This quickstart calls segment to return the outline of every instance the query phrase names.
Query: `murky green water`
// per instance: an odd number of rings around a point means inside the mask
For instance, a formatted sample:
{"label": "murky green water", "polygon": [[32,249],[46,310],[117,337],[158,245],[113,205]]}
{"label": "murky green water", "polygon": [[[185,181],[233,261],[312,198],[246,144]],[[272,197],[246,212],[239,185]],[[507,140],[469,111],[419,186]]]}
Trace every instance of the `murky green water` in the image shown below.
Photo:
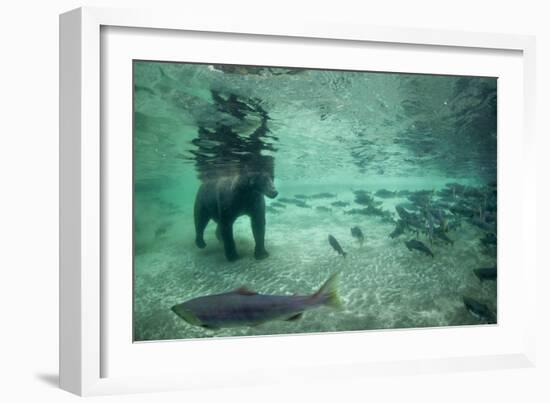
{"label": "murky green water", "polygon": [[[496,314],[496,280],[479,281],[472,269],[496,266],[496,79],[486,78],[284,69],[146,62],[134,63],[134,333],[135,341],[207,337],[463,325],[493,322],[482,314],[473,315],[464,304],[465,295],[485,305],[491,314]],[[324,307],[306,311],[301,319],[293,321],[269,321],[258,326],[212,329],[191,325],[171,311],[172,306],[196,297],[227,292],[244,285],[262,294],[291,295],[313,293],[335,271],[340,271],[339,292],[343,307],[339,310]],[[233,226],[239,261],[227,262],[223,245],[216,238],[214,221],[205,228],[206,249],[196,247],[193,208],[195,196],[202,182],[240,175],[244,171],[271,174],[279,194],[275,199],[267,199],[265,245],[270,256],[260,261],[254,258],[254,244],[249,217],[240,217]],[[435,256],[408,249],[404,242],[412,239],[422,241]],[[348,255],[340,257],[327,240],[331,233]],[[349,231],[357,225],[365,236],[362,245]],[[403,235],[389,237],[396,228],[403,228]],[[405,213],[398,213],[396,206],[404,207]]]}

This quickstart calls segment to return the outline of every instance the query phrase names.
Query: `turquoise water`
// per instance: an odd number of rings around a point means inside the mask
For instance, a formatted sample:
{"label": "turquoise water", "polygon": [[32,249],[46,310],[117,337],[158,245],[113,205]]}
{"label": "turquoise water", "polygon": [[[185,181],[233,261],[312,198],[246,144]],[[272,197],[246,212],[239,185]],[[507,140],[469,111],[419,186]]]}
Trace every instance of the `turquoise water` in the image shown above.
{"label": "turquoise water", "polygon": [[[211,337],[485,324],[489,320],[468,310],[462,297],[471,297],[496,314],[496,280],[480,281],[472,269],[496,266],[496,78],[487,78],[267,68],[135,61],[134,65],[134,335],[135,341]],[[195,196],[202,182],[240,174],[245,170],[270,174],[279,193],[275,199],[266,199],[266,248],[270,255],[261,261],[254,258],[254,241],[248,216],[239,217],[233,228],[239,260],[230,262],[225,259],[223,244],[215,238],[215,223],[210,222],[205,231],[206,249],[196,247],[193,208]],[[227,292],[244,285],[262,294],[305,295],[314,293],[333,272],[340,271],[339,288],[342,309],[323,307],[308,311],[297,321],[269,321],[258,326],[212,329],[191,325],[169,310],[172,306],[197,297]],[[404,233],[394,238],[389,236],[403,219],[395,208],[399,205],[416,218],[408,220]],[[433,253],[434,257],[407,248],[404,241],[421,240]],[[340,257],[326,239],[331,233],[348,255]],[[349,231],[357,225],[365,236],[362,245]],[[434,234],[439,227],[454,242],[450,245]]]}

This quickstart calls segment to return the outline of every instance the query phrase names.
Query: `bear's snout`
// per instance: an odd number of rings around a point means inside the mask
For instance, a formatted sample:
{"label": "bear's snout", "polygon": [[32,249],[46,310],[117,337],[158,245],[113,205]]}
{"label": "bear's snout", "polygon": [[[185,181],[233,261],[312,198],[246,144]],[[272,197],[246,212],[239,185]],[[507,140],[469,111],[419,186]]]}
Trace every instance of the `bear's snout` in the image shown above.
{"label": "bear's snout", "polygon": [[272,199],[274,198],[278,195],[278,191],[277,191],[274,189],[269,189],[265,194],[267,197]]}

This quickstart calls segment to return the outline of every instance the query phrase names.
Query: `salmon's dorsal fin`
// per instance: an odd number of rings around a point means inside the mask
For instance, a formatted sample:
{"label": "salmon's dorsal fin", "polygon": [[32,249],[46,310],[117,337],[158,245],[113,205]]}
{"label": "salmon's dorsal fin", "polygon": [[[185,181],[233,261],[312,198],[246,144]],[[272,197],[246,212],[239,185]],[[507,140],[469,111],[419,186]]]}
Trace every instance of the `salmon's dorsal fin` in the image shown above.
{"label": "salmon's dorsal fin", "polygon": [[256,295],[259,294],[255,291],[250,289],[245,286],[241,286],[233,291],[235,293],[242,295]]}
{"label": "salmon's dorsal fin", "polygon": [[299,313],[294,315],[284,320],[289,321],[294,321],[298,320],[303,316],[303,312],[301,312]]}

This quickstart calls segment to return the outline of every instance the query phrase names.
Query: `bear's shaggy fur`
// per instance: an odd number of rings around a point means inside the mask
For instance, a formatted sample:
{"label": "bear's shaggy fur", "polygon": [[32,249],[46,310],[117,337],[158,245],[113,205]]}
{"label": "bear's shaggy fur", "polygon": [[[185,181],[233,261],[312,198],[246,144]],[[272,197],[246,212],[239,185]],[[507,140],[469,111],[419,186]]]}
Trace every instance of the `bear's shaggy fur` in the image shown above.
{"label": "bear's shaggy fur", "polygon": [[226,259],[234,262],[238,257],[233,236],[233,224],[239,216],[246,215],[250,217],[252,230],[255,241],[255,259],[262,259],[268,256],[264,243],[265,231],[265,204],[264,195],[270,198],[276,197],[278,193],[274,187],[272,178],[267,173],[248,173],[227,177],[223,177],[203,183],[197,193],[194,208],[194,216],[196,235],[195,243],[201,249],[206,246],[203,236],[206,227],[211,218],[218,224],[216,232],[217,237],[223,242]]}

